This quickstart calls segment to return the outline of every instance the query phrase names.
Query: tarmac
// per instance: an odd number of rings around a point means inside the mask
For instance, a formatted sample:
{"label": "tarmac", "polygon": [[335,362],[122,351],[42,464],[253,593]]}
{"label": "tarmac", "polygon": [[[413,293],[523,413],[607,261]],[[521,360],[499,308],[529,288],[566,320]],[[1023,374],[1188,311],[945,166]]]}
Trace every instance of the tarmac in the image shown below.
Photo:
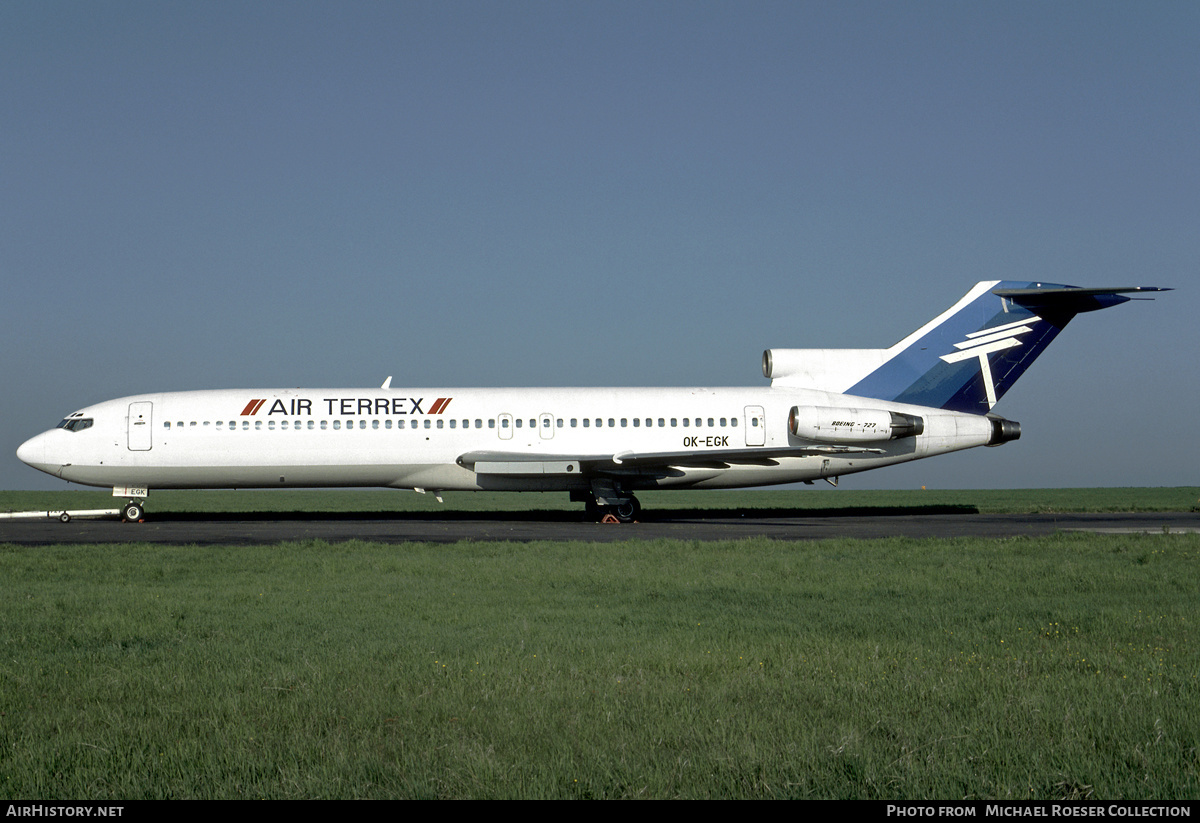
{"label": "tarmac", "polygon": [[759,537],[787,540],[902,537],[927,538],[1038,536],[1063,532],[1184,534],[1200,532],[1200,512],[1132,513],[996,514],[963,513],[805,514],[793,510],[643,511],[640,523],[606,524],[585,521],[581,512],[448,513],[262,514],[178,514],[149,512],[142,523],[126,523],[115,520],[0,520],[0,542],[25,546],[138,542],[167,545],[248,545],[307,540],[335,542],[363,540],[387,543],[481,541],[578,541],[597,542],[670,539],[699,541],[732,540]]}

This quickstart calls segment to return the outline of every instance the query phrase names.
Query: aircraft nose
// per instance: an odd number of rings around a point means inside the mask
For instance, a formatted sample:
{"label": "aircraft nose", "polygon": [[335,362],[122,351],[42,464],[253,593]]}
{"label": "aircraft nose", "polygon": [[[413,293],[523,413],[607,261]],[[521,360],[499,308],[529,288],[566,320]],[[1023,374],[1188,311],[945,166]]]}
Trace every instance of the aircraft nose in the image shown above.
{"label": "aircraft nose", "polygon": [[16,456],[24,463],[28,465],[33,465],[39,462],[43,462],[44,452],[44,446],[38,443],[39,437],[35,437],[26,441],[19,446],[16,452]]}
{"label": "aircraft nose", "polygon": [[36,469],[52,474],[60,467],[56,465],[51,466],[47,459],[47,433],[42,433],[26,441],[19,446],[16,453],[19,460]]}

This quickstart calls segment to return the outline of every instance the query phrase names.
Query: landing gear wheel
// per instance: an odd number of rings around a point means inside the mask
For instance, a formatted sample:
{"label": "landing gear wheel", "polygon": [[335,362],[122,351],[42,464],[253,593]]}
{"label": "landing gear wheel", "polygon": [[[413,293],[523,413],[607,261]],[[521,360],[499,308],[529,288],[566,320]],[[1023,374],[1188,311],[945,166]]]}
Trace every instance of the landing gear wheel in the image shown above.
{"label": "landing gear wheel", "polygon": [[[640,502],[632,494],[625,498],[624,493],[614,493],[610,488],[603,493],[593,492],[593,496],[585,501],[586,515],[589,520],[595,520],[604,523],[626,523],[635,522],[641,511]],[[613,500],[621,501],[616,503],[608,502]]]}
{"label": "landing gear wheel", "polygon": [[626,502],[611,507],[611,512],[620,522],[625,523],[634,522],[640,512],[640,503],[636,498],[631,496]]}
{"label": "landing gear wheel", "polygon": [[65,512],[60,513],[59,518],[60,522],[64,523],[68,523],[71,519],[70,513],[63,511]]}
{"label": "landing gear wheel", "polygon": [[127,522],[140,522],[144,517],[144,508],[141,504],[134,502],[130,502],[122,509],[122,519]]}

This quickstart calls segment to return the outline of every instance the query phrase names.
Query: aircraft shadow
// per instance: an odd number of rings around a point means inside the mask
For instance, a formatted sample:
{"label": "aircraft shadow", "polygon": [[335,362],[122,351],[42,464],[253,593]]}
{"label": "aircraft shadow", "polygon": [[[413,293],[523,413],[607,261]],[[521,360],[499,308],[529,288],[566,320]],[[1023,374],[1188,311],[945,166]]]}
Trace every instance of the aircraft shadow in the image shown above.
{"label": "aircraft shadow", "polygon": [[[590,522],[581,508],[577,511],[549,510],[492,511],[396,511],[320,512],[295,511],[289,512],[194,512],[150,511],[148,517],[157,522],[270,522],[293,521],[332,522],[372,521],[529,522]],[[886,507],[872,506],[825,508],[749,508],[673,509],[663,508],[643,509],[638,518],[639,522],[655,522],[798,519],[809,518],[914,517],[944,515],[979,514],[975,505],[927,505]]]}

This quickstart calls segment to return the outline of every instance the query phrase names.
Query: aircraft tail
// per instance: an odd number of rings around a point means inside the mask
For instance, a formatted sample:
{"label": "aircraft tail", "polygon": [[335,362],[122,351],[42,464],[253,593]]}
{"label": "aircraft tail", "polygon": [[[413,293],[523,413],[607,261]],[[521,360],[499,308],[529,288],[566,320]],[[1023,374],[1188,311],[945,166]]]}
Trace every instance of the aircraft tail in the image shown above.
{"label": "aircraft tail", "polygon": [[980,282],[952,307],[887,350],[770,350],[764,354],[764,373],[774,385],[810,387],[854,395],[977,414],[987,413],[1076,314],[1105,308],[1131,300],[1126,294],[1170,290],[1156,287],[1129,287],[1090,289],[1062,285],[1007,281]]}

